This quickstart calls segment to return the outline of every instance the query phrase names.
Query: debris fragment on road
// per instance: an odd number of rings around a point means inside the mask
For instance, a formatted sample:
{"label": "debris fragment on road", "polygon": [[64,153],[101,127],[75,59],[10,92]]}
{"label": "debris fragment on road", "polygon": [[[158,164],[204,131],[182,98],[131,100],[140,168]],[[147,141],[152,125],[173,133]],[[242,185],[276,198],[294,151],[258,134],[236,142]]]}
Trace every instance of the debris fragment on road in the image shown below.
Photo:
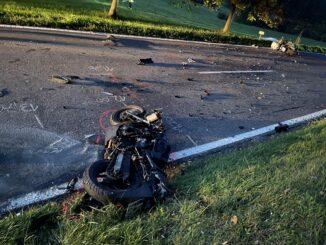
{"label": "debris fragment on road", "polygon": [[55,83],[66,84],[71,83],[71,81],[68,77],[62,76],[51,76],[49,79],[50,81]]}
{"label": "debris fragment on road", "polygon": [[114,35],[110,34],[108,34],[106,38],[108,40],[117,40],[117,39]]}
{"label": "debris fragment on road", "polygon": [[204,91],[204,95],[202,95],[200,96],[201,100],[202,100],[207,97],[211,95],[210,94],[206,89]]}
{"label": "debris fragment on road", "polygon": [[7,88],[3,88],[5,89],[1,89],[0,92],[0,97],[3,97],[9,94],[9,92]]}
{"label": "debris fragment on road", "polygon": [[289,126],[286,124],[279,123],[279,125],[275,127],[275,131],[278,133],[285,132],[289,129]]}
{"label": "debris fragment on road", "polygon": [[154,63],[152,59],[153,58],[141,58],[143,59],[139,59],[138,65],[141,65],[150,64]]}
{"label": "debris fragment on road", "polygon": [[188,58],[187,61],[189,64],[194,63],[196,63],[196,61],[191,58]]}
{"label": "debris fragment on road", "polygon": [[114,36],[110,34],[108,36],[107,34],[106,40],[102,41],[104,44],[104,46],[116,46],[117,44],[117,38]]}

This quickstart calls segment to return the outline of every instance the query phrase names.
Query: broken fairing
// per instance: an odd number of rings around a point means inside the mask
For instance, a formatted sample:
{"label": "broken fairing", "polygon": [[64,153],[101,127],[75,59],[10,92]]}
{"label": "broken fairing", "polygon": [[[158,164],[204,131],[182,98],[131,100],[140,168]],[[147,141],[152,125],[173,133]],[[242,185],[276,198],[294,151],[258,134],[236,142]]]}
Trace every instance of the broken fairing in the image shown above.
{"label": "broken fairing", "polygon": [[165,137],[165,132],[162,119],[162,113],[157,110],[147,115],[144,109],[138,106],[128,106],[111,114],[110,123],[117,129],[114,136],[111,131],[106,138],[104,160],[98,161],[92,164],[84,173],[83,180],[85,189],[93,198],[102,203],[106,204],[110,202],[127,206],[132,203],[142,203],[143,210],[149,208],[157,201],[164,200],[170,192],[167,186],[166,180],[166,176],[163,170],[167,164],[170,151],[170,147]]}

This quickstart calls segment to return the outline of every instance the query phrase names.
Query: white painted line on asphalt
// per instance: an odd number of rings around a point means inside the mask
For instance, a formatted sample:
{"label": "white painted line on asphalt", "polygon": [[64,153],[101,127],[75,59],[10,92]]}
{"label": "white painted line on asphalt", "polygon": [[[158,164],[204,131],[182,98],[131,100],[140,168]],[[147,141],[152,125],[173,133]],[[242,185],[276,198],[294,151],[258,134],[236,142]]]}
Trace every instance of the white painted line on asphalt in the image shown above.
{"label": "white painted line on asphalt", "polygon": [[[6,28],[19,29],[34,30],[59,32],[77,34],[96,35],[105,37],[110,34],[116,36],[114,37],[128,38],[144,40],[162,41],[175,42],[184,43],[203,44],[208,45],[225,46],[240,47],[244,47],[255,48],[249,45],[230,44],[220,43],[216,43],[200,41],[196,41],[177,39],[160,38],[154,37],[141,36],[129,35],[110,33],[99,32],[85,31],[72,30],[62,29],[53,28],[41,27],[21,26],[17,25],[10,25],[0,24],[0,27]],[[267,47],[259,47],[264,49]]]}
{"label": "white painted line on asphalt", "polygon": [[[7,200],[6,202],[0,203],[0,214],[3,213],[9,212],[13,210],[15,210],[37,203],[43,202],[56,197],[61,196],[68,193],[67,187],[69,183],[67,183],[69,182],[54,186],[43,190],[36,191],[22,195],[16,198],[12,198]],[[83,189],[83,185],[81,180],[78,180],[75,185],[73,189],[77,191]]]}
{"label": "white painted line on asphalt", "polygon": [[44,126],[38,116],[36,114],[34,115],[38,123],[43,130],[44,128]]}
{"label": "white painted line on asphalt", "polygon": [[[170,154],[169,162],[180,160],[185,158],[194,156],[206,153],[212,151],[216,151],[233,145],[256,137],[275,133],[275,127],[280,124],[274,124],[269,126],[268,126],[237,135],[212,142],[206,144],[195,146],[190,148],[175,152]],[[67,191],[66,186],[67,188],[68,182],[60,185],[48,188],[48,189],[33,192],[20,196],[16,198],[12,198],[3,203],[0,204],[0,213],[3,213],[18,209],[32,204],[37,203],[51,199],[65,194]],[[315,119],[321,118],[326,116],[326,109],[310,114],[289,120],[281,122],[281,124],[287,124],[290,128],[299,125],[303,124]],[[81,189],[82,182],[79,180],[76,185],[76,189]]]}
{"label": "white painted line on asphalt", "polygon": [[17,198],[12,198],[3,203],[0,204],[0,213],[8,212],[17,209],[30,205],[34,203],[37,203],[48,200],[57,196],[64,195],[67,191],[66,187],[67,187],[68,183],[64,183],[57,186],[54,186],[47,189],[33,192],[20,196]]}
{"label": "white painted line on asphalt", "polygon": [[[179,151],[177,152],[171,153],[170,158],[170,162],[175,161],[201,154],[206,153],[213,150],[217,150],[251,139],[256,137],[275,133],[275,127],[280,124],[274,124],[269,126],[268,126],[247,132],[237,135],[219,140],[201,145]],[[280,122],[281,124],[285,124],[291,127],[305,123],[318,118],[325,117],[326,115],[326,109],[313,113],[286,121]]]}
{"label": "white painted line on asphalt", "polygon": [[190,141],[191,142],[196,146],[199,145],[189,136],[191,135],[186,135],[186,136]]}
{"label": "white painted line on asphalt", "polygon": [[271,70],[244,70],[242,71],[207,71],[197,72],[200,74],[231,74],[248,73],[270,73],[275,71]]}

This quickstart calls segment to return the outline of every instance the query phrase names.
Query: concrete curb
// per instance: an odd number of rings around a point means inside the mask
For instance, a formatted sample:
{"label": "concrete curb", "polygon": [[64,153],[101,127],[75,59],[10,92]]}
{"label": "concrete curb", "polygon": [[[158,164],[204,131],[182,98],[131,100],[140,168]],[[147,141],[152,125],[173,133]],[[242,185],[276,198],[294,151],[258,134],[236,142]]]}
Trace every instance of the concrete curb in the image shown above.
{"label": "concrete curb", "polygon": [[[72,30],[62,29],[53,28],[41,27],[21,26],[15,25],[10,25],[0,24],[0,28],[8,28],[24,30],[36,30],[41,31],[69,33],[73,34],[94,35],[101,36],[106,37],[106,36],[111,34],[117,37],[135,39],[143,40],[164,41],[170,42],[187,43],[199,44],[210,45],[222,46],[237,47],[241,47],[256,48],[249,45],[228,44],[220,43],[216,43],[200,41],[185,40],[179,39],[175,39],[161,38],[153,37],[141,36],[129,35],[110,33],[99,32],[85,31]],[[261,48],[268,49],[270,48],[264,47],[258,47]]]}

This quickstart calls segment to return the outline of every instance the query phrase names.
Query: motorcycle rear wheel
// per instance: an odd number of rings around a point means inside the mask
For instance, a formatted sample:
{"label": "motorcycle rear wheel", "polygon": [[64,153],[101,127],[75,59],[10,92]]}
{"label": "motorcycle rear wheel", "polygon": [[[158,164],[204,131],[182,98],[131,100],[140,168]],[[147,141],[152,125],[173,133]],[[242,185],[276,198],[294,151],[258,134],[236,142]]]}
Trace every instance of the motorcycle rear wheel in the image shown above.
{"label": "motorcycle rear wheel", "polygon": [[127,111],[139,117],[141,117],[145,115],[146,111],[142,107],[134,105],[129,105],[124,108],[113,113],[110,117],[110,123],[113,127],[114,126],[120,125],[124,123],[129,122],[128,117],[128,116],[126,113]]}

